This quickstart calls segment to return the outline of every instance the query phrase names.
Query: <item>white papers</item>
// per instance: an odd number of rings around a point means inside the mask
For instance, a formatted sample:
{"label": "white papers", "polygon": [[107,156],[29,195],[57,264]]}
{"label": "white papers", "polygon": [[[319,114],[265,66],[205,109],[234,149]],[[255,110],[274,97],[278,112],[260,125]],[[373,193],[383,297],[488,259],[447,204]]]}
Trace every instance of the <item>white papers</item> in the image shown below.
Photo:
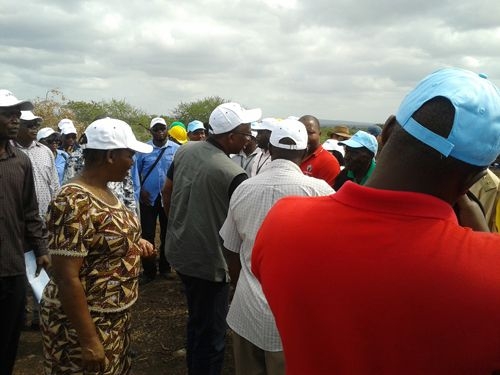
{"label": "white papers", "polygon": [[36,258],[33,251],[29,251],[24,254],[25,256],[26,271],[28,280],[32,288],[35,297],[39,304],[44,289],[49,280],[49,277],[44,269],[41,270],[39,275],[35,278],[36,268],[37,270]]}

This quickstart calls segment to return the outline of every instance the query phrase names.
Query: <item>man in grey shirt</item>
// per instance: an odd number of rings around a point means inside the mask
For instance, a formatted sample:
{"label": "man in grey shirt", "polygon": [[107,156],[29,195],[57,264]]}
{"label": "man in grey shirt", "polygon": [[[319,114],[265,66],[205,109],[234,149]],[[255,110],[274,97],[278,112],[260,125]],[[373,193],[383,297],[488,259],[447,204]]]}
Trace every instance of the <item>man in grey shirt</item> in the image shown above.
{"label": "man in grey shirt", "polygon": [[185,287],[189,316],[187,327],[187,365],[189,374],[219,374],[222,369],[225,345],[226,317],[228,306],[229,279],[227,265],[225,260],[219,235],[219,231],[226,217],[231,194],[240,183],[247,178],[246,172],[229,158],[229,154],[239,152],[251,136],[250,123],[259,119],[261,115],[260,109],[246,110],[236,103],[225,103],[217,107],[210,116],[209,136],[205,142],[190,142],[180,147],[170,168],[162,195],[164,207],[168,215],[168,222],[165,248],[167,260],[180,276]]}

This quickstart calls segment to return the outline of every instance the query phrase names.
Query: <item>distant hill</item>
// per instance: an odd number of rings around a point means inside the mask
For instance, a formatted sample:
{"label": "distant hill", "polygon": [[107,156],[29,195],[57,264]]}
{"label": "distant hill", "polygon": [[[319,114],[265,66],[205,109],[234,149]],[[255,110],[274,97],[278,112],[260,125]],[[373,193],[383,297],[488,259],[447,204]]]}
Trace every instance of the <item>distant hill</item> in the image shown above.
{"label": "distant hill", "polygon": [[319,119],[321,127],[329,127],[340,126],[340,125],[349,127],[350,128],[363,129],[375,124],[374,122],[357,122],[353,121],[337,120],[331,120]]}

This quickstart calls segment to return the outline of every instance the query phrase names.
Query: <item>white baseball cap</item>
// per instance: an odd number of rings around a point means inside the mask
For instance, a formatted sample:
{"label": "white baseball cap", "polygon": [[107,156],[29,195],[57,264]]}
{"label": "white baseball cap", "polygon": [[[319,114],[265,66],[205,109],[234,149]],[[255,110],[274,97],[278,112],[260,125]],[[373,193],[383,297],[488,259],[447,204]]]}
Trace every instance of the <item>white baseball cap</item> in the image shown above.
{"label": "white baseball cap", "polygon": [[135,136],[130,126],[125,122],[120,120],[107,117],[95,121],[90,124],[85,131],[87,142],[84,147],[88,149],[111,150],[125,148],[144,153],[148,153],[152,152],[153,148],[151,145],[138,141]]}
{"label": "white baseball cap", "polygon": [[55,133],[55,130],[49,127],[43,127],[45,128],[41,128],[37,133],[36,139],[39,141],[42,139],[46,138],[51,135]]}
{"label": "white baseball cap", "polygon": [[[295,150],[304,150],[307,148],[308,138],[308,134],[304,124],[299,121],[291,119],[284,119],[286,120],[279,121],[276,126],[272,131],[269,141],[272,146],[284,149]],[[295,144],[289,144],[281,142],[286,138],[293,140]]]}
{"label": "white baseball cap", "polygon": [[322,145],[325,150],[330,151],[337,151],[341,153],[343,157],[345,154],[345,150],[343,146],[338,144],[340,142],[334,139],[327,139]]}
{"label": "white baseball cap", "polygon": [[276,127],[278,125],[279,121],[278,119],[271,117],[267,117],[269,118],[263,118],[261,121],[252,123],[252,125],[251,129],[256,131],[261,130],[266,130],[273,131]]}
{"label": "white baseball cap", "polygon": [[77,134],[77,130],[73,123],[69,124],[68,122],[61,130],[61,134],[63,135],[72,134]]}
{"label": "white baseball cap", "polygon": [[240,104],[231,102],[222,104],[215,108],[211,114],[209,120],[209,134],[221,134],[229,132],[242,124],[246,124],[251,123],[260,119],[262,115],[262,112],[260,108],[245,110]]}
{"label": "white baseball cap", "polygon": [[164,119],[160,117],[156,117],[152,119],[150,123],[150,128],[152,128],[157,124],[161,124],[167,126],[165,119]]}
{"label": "white baseball cap", "polygon": [[66,118],[61,120],[60,120],[58,124],[58,128],[61,132],[66,126],[73,126],[74,128],[74,124],[72,120]]}
{"label": "white baseball cap", "polygon": [[33,109],[33,105],[30,101],[26,101],[18,100],[13,94],[13,93],[8,90],[2,89],[0,89],[0,107],[19,107],[19,110],[23,111],[27,110],[31,110]]}
{"label": "white baseball cap", "polygon": [[37,119],[42,120],[42,118],[38,116],[34,115],[32,111],[21,111],[21,116],[20,118],[21,120],[30,121]]}

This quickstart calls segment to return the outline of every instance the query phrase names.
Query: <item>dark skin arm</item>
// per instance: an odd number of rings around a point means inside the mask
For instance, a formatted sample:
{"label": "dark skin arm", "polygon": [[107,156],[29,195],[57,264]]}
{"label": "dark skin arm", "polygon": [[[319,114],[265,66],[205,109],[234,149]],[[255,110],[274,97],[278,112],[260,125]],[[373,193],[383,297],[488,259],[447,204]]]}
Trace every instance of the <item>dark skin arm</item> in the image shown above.
{"label": "dark skin arm", "polygon": [[168,217],[169,215],[170,205],[171,201],[171,197],[173,189],[173,182],[171,179],[167,178],[161,192],[162,202],[163,208],[166,216]]}
{"label": "dark skin arm", "polygon": [[240,255],[239,254],[224,248],[224,254],[228,267],[230,277],[231,281],[231,283],[235,288],[237,283],[241,269]]}
{"label": "dark skin arm", "polygon": [[62,256],[54,255],[52,258],[52,270],[54,277],[59,289],[59,293],[62,306],[71,324],[75,329],[77,333],[79,342],[82,349],[82,367],[89,371],[100,371],[104,368],[105,358],[104,349],[93,322],[88,308],[86,296],[79,275],[79,271],[83,263],[84,258]]}

